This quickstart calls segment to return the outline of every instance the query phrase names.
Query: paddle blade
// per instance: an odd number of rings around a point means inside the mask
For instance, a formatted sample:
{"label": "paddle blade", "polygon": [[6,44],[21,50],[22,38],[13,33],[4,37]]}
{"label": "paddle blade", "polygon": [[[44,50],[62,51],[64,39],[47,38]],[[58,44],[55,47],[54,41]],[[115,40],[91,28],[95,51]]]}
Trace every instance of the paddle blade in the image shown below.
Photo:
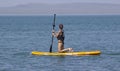
{"label": "paddle blade", "polygon": [[51,43],[49,52],[52,52],[52,45]]}

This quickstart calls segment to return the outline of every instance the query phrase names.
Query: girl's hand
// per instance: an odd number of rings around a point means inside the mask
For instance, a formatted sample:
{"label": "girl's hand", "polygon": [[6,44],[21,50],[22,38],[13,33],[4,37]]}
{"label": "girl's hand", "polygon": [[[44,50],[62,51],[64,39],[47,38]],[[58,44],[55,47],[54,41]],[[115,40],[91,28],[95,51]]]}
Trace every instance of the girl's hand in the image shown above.
{"label": "girl's hand", "polygon": [[52,33],[55,33],[55,30],[52,30]]}

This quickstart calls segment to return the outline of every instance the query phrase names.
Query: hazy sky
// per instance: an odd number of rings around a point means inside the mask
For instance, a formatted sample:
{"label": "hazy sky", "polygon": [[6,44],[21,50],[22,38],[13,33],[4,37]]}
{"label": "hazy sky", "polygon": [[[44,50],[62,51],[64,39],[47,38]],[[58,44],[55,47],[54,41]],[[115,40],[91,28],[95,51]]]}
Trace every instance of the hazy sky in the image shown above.
{"label": "hazy sky", "polygon": [[85,2],[98,3],[109,3],[120,4],[120,0],[0,0],[0,7],[6,7],[11,6],[24,4],[35,3],[67,3],[80,2]]}

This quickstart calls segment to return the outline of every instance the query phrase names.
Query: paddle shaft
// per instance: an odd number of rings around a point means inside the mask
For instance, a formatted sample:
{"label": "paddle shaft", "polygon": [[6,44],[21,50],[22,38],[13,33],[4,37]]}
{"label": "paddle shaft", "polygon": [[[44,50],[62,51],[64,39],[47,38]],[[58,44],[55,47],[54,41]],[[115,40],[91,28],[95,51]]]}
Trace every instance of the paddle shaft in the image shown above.
{"label": "paddle shaft", "polygon": [[[52,41],[50,47],[49,52],[53,52],[52,51],[53,39],[54,36],[52,34]],[[52,30],[53,29],[54,31],[55,25],[56,14],[54,14],[53,26]]]}

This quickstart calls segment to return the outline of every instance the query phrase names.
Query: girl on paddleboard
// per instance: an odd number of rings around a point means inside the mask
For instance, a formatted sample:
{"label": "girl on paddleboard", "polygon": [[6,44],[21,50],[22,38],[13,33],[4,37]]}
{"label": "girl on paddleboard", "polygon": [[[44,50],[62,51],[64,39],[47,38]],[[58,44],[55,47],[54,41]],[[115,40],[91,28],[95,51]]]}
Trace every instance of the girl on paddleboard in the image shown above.
{"label": "girl on paddleboard", "polygon": [[64,49],[64,41],[65,37],[63,28],[63,24],[59,24],[59,31],[57,32],[56,33],[53,29],[52,34],[52,35],[58,39],[58,52],[72,52],[74,50],[72,48],[68,48]]}

